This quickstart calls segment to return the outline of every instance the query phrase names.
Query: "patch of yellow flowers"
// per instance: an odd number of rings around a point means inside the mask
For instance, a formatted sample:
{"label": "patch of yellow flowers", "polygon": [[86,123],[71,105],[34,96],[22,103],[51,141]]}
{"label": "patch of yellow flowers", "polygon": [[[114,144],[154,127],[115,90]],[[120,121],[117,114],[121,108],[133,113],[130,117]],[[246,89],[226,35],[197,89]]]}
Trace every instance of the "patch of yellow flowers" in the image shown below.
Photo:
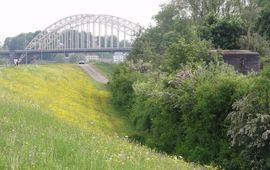
{"label": "patch of yellow flowers", "polygon": [[112,133],[117,132],[123,135],[130,128],[122,128],[126,126],[125,120],[114,115],[116,114],[110,103],[111,99],[111,93],[104,88],[97,88],[96,85],[91,78],[82,71],[77,65],[29,65],[27,66],[13,67],[0,69],[0,97],[12,96],[12,100],[16,100],[17,103],[23,100],[35,105],[47,111],[58,118],[85,129],[108,133]]}

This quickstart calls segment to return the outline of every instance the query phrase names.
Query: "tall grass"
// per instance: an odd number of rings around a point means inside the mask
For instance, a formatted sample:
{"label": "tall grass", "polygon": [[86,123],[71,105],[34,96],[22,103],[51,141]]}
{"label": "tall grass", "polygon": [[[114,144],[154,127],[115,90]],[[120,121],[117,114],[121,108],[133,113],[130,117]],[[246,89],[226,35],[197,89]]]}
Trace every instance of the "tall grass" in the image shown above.
{"label": "tall grass", "polygon": [[125,136],[132,132],[132,127],[129,126],[128,120],[118,115],[113,109],[110,103],[111,97],[109,92],[104,89],[97,89],[90,78],[76,66],[70,65],[50,65],[46,66],[24,66],[13,68],[0,68],[0,169],[205,169],[205,167],[198,166],[184,162],[173,157],[158,153],[143,146],[129,142]]}
{"label": "tall grass", "polygon": [[49,66],[28,66],[24,67],[2,69],[0,72],[0,85],[1,83],[0,91],[8,91],[16,96],[15,100],[25,100],[30,101],[35,104],[44,109],[49,109],[51,114],[67,122],[78,124],[81,128],[90,129],[96,131],[124,133],[131,129],[126,123],[124,119],[120,119],[116,116],[114,116],[116,113],[110,104],[111,99],[111,95],[105,88],[96,88],[90,79],[85,73],[81,71],[79,67],[68,65],[51,65]]}

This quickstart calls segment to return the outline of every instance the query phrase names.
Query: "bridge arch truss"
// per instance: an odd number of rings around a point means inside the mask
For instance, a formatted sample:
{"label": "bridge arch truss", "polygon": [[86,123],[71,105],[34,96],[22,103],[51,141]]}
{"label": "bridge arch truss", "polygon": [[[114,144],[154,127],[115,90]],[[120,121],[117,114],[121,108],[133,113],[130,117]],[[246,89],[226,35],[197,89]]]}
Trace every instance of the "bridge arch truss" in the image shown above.
{"label": "bridge arch truss", "polygon": [[78,14],[80,15],[76,15],[64,18],[54,23],[41,32],[26,46],[26,50],[54,50],[89,49],[104,48],[102,49],[111,48],[130,48],[135,37],[141,29],[139,25],[125,19],[113,16],[107,15]]}

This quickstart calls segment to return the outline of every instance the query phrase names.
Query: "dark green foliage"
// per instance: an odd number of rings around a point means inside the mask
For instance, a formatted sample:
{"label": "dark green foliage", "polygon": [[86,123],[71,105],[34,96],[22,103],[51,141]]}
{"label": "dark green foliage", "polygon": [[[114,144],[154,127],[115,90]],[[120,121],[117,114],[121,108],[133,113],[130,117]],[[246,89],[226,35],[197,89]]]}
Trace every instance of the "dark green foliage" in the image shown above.
{"label": "dark green foliage", "polygon": [[[118,67],[113,80],[117,107],[122,106],[130,116],[138,131],[132,138],[151,147],[182,157],[187,160],[205,164],[213,164],[223,169],[265,169],[269,168],[269,114],[269,76],[270,70],[266,71],[258,78],[257,74],[252,73],[245,76],[234,72],[233,68],[224,63],[219,56],[209,55],[211,47],[226,49],[246,49],[258,51],[265,56],[269,55],[269,42],[266,37],[267,23],[269,2],[265,0],[255,1],[218,1],[177,0],[165,5],[155,18],[157,22],[157,26],[149,28],[136,39],[134,46],[129,56],[127,65]],[[258,24],[263,32],[255,29],[255,24],[260,17]],[[188,17],[186,11],[190,12]]]}
{"label": "dark green foliage", "polygon": [[243,21],[240,17],[232,16],[227,17],[223,18],[219,18],[213,14],[209,15],[205,22],[200,31],[201,33],[201,38],[212,41],[212,42],[216,48],[227,49],[238,49],[240,48],[239,44],[239,40],[240,36],[245,34],[244,33],[245,25]]}
{"label": "dark green foliage", "polygon": [[132,86],[133,84],[136,80],[136,75],[131,73],[133,72],[131,70],[127,65],[123,64],[118,67],[116,67],[114,72],[113,75],[111,83],[110,81],[110,86],[113,93],[113,102],[117,107],[123,109],[121,110],[127,111],[131,109],[131,106],[133,98],[133,94],[134,92]]}
{"label": "dark green foliage", "polygon": [[171,71],[174,70],[178,69],[180,66],[180,65],[185,64],[192,62],[205,61],[209,58],[209,52],[208,54],[209,45],[204,41],[193,41],[189,43],[188,43],[183,39],[181,39],[177,42],[172,44],[167,48],[166,55],[166,65]]}
{"label": "dark green foliage", "polygon": [[210,65],[206,70],[202,69],[198,69],[192,72],[191,73],[191,77],[183,81],[182,87],[177,87],[182,93],[179,94],[179,102],[181,105],[181,110],[182,114],[181,125],[184,130],[184,135],[182,139],[179,139],[176,148],[176,153],[182,155],[187,159],[191,161],[197,161],[204,163],[214,162],[227,169],[235,166],[232,162],[228,163],[223,162],[224,157],[224,152],[231,153],[233,151],[223,146],[229,146],[229,141],[226,136],[225,119],[228,113],[232,110],[231,106],[235,99],[240,98],[243,94],[245,88],[246,90],[247,83],[241,76],[237,76],[230,68],[219,66]]}
{"label": "dark green foliage", "polygon": [[[124,67],[123,65],[117,68],[123,70],[116,74],[120,77],[114,77],[113,83],[118,83],[121,87],[113,85],[114,102],[118,105],[130,112],[130,115],[139,133],[130,138],[143,142],[149,146],[160,149],[160,150],[182,156],[188,160],[203,163],[214,163],[228,169],[245,169],[245,164],[241,165],[238,161],[230,161],[233,160],[240,160],[244,162],[239,155],[238,149],[230,148],[229,138],[227,136],[227,125],[225,121],[226,117],[232,110],[232,103],[246,94],[250,84],[248,79],[235,73],[232,68],[224,64],[217,62],[209,65],[201,64],[193,64],[183,67],[175,74],[168,75],[164,73],[153,72],[149,71],[138,77],[139,69],[134,69],[138,65],[132,66],[134,72],[127,71],[127,65]],[[136,77],[138,79],[130,81],[131,77]],[[129,93],[123,88],[128,86]],[[115,73],[120,71],[117,69]],[[122,95],[123,98],[118,97]],[[123,83],[122,86],[119,82]]]}
{"label": "dark green foliage", "polygon": [[174,123],[171,122],[177,122],[177,115],[167,114],[167,110],[170,106],[170,101],[164,98],[163,93],[164,87],[166,82],[166,75],[156,72],[150,72],[152,73],[145,74],[143,79],[138,80],[134,85],[135,94],[134,99],[135,98],[132,108],[132,112],[131,114],[138,131],[143,131],[146,138],[146,142],[149,146],[154,147],[166,152],[170,153],[174,152],[176,133],[176,127]]}
{"label": "dark green foliage", "polygon": [[150,63],[156,68],[164,66],[165,60],[165,55],[167,48],[173,44],[178,42],[180,38],[184,38],[188,44],[189,43],[198,39],[197,35],[196,28],[193,24],[192,20],[186,18],[182,18],[178,16],[178,12],[176,7],[170,4],[163,7],[162,9],[154,18],[158,24],[156,27],[152,27],[148,29],[142,34],[138,36],[133,45],[133,47],[127,59],[137,62],[138,60],[142,60]]}
{"label": "dark green foliage", "polygon": [[[136,62],[137,61],[142,60],[147,62],[152,60],[156,57],[157,53],[153,51],[157,51],[155,50],[159,49],[158,40],[152,39],[152,37],[158,37],[156,36],[156,32],[155,30],[151,30],[150,29],[149,34],[139,36],[134,43],[134,45],[128,57],[128,59],[130,59]],[[153,43],[155,40],[156,44]]]}
{"label": "dark green foliage", "polygon": [[262,35],[266,36],[269,41],[270,39],[270,7],[267,9],[262,10],[261,15],[257,22],[257,28],[259,29],[259,33]]}

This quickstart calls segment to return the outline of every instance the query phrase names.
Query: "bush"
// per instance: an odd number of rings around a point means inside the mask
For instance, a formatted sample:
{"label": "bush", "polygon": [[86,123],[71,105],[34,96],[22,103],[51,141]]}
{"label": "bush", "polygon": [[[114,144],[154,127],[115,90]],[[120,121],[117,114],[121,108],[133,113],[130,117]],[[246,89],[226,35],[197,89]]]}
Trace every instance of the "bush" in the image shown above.
{"label": "bush", "polygon": [[261,56],[265,56],[270,55],[270,45],[269,41],[267,41],[265,37],[262,36],[257,33],[255,33],[249,38],[246,36],[242,36],[240,39],[240,45],[242,49],[247,49],[253,51],[258,51]]}
{"label": "bush", "polygon": [[270,166],[270,150],[269,146],[270,140],[270,109],[269,105],[270,103],[269,99],[270,83],[270,67],[267,67],[257,79],[255,84],[250,93],[241,99],[240,99],[233,104],[234,111],[229,114],[227,119],[229,120],[230,124],[228,132],[231,138],[231,142],[233,146],[238,147],[242,147],[243,155],[245,159],[249,160],[249,167],[252,167],[254,169],[268,169]]}
{"label": "bush", "polygon": [[[230,147],[230,142],[227,136],[227,124],[225,120],[227,116],[232,110],[232,105],[235,100],[239,99],[248,92],[250,83],[248,78],[242,75],[236,74],[232,67],[222,63],[201,64],[194,64],[184,66],[174,74],[168,76],[164,73],[149,72],[133,83],[133,102],[130,108],[131,115],[134,123],[142,136],[136,138],[143,139],[147,145],[169,153],[177,154],[188,160],[203,163],[215,163],[227,169],[245,169],[246,165],[245,161],[241,159],[239,150]],[[241,160],[242,164],[237,161],[234,160]]]}
{"label": "bush", "polygon": [[112,80],[110,83],[110,87],[112,91],[113,98],[113,102],[116,107],[120,108],[124,111],[128,111],[130,110],[132,105],[133,95],[134,92],[132,86],[133,84],[136,80],[136,73],[132,73],[132,71],[127,64],[121,64],[117,67],[115,67],[112,78]]}
{"label": "bush", "polygon": [[209,57],[208,51],[209,47],[209,43],[205,41],[194,41],[188,42],[183,39],[181,39],[176,43],[174,43],[170,45],[166,52],[166,67],[168,67],[168,70],[173,71],[179,69],[180,65],[194,62],[203,61],[207,61]]}

